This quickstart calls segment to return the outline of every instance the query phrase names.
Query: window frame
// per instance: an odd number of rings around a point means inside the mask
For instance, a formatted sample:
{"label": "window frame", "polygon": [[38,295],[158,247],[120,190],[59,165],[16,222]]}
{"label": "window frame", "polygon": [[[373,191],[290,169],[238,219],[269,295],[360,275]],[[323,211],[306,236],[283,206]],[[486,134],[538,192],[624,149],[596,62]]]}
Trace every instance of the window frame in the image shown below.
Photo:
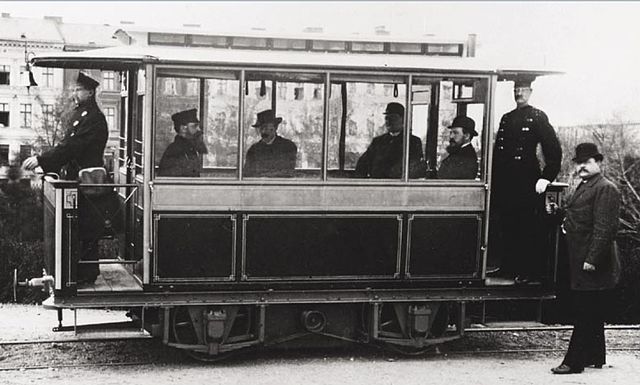
{"label": "window frame", "polygon": [[[486,168],[490,145],[488,135],[490,124],[489,119],[492,100],[491,87],[493,76],[488,73],[452,73],[421,71],[398,71],[340,69],[330,70],[315,68],[283,68],[272,66],[258,69],[247,65],[229,66],[209,66],[205,67],[184,65],[160,64],[155,66],[153,97],[154,106],[157,97],[162,90],[156,88],[157,82],[155,78],[168,77],[180,77],[204,79],[216,78],[216,74],[227,72],[239,73],[238,80],[240,80],[238,122],[238,171],[234,179],[213,176],[193,177],[159,177],[154,173],[152,178],[170,183],[178,180],[193,183],[215,184],[219,183],[250,184],[291,184],[300,185],[311,184],[334,185],[416,185],[433,184],[478,185],[486,183],[488,174]],[[328,123],[328,109],[329,93],[326,89],[336,80],[352,79],[355,83],[369,80],[376,83],[385,84],[381,79],[406,79],[403,83],[407,88],[406,100],[399,100],[405,107],[405,133],[411,131],[412,96],[410,91],[414,78],[438,78],[450,80],[462,79],[467,80],[472,79],[486,82],[488,89],[484,102],[482,131],[479,139],[482,144],[479,168],[480,178],[472,180],[408,179],[408,154],[409,140],[407,134],[403,150],[403,176],[399,179],[363,179],[353,178],[335,179],[327,177]],[[243,178],[241,169],[245,161],[247,147],[244,143],[244,136],[247,129],[244,105],[245,86],[247,80],[246,73],[267,72],[280,73],[285,77],[289,74],[304,73],[315,74],[324,77],[324,84],[318,86],[324,88],[324,106],[323,121],[321,178],[314,179],[300,178]],[[152,130],[153,143],[152,162],[155,157],[155,134],[156,124],[154,115]],[[280,91],[277,87],[275,93]]]}

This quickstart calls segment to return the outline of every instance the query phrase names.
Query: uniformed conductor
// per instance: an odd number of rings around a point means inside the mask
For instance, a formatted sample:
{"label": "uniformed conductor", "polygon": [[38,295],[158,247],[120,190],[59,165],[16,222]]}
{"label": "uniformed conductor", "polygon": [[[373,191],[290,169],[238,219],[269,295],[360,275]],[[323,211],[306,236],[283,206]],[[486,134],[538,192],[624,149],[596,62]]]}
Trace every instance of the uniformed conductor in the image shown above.
{"label": "uniformed conductor", "polygon": [[[507,278],[515,278],[516,282],[524,283],[540,279],[544,269],[545,260],[542,247],[544,202],[542,196],[548,184],[556,178],[561,166],[562,150],[556,134],[544,112],[529,105],[529,99],[532,92],[531,77],[522,77],[515,80],[514,89],[515,109],[502,116],[493,150],[492,189],[491,201],[492,217],[490,248],[490,263],[498,259],[500,263],[500,276]],[[535,153],[540,144],[544,158],[543,169]]]}
{"label": "uniformed conductor", "polygon": [[28,170],[32,170],[40,166],[45,173],[51,172],[60,173],[63,178],[69,180],[77,179],[79,169],[104,166],[103,159],[104,151],[108,137],[108,128],[105,117],[97,105],[95,94],[99,82],[79,71],[72,97],[76,105],[75,109],[72,115],[63,140],[52,149],[40,155],[27,158],[23,163],[23,167]]}
{"label": "uniformed conductor", "polygon": [[[105,117],[99,108],[96,101],[96,90],[99,82],[79,71],[72,97],[76,105],[75,109],[72,115],[63,140],[52,149],[40,155],[27,158],[23,163],[23,167],[28,170],[32,170],[40,166],[45,173],[53,172],[58,173],[63,179],[76,180],[80,169],[104,166],[103,157],[108,135],[108,127]],[[78,225],[83,252],[82,259],[89,260],[97,260],[97,239],[104,230],[104,219],[96,208],[102,206],[102,202],[89,200],[81,195],[78,202]],[[98,265],[83,264],[78,266],[78,283],[93,283],[99,274]]]}

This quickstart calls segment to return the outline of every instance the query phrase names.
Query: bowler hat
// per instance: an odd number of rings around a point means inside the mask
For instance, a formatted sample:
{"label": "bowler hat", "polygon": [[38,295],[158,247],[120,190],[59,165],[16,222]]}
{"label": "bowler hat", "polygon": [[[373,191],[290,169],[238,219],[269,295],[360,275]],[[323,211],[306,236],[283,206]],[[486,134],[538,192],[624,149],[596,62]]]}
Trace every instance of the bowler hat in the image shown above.
{"label": "bowler hat", "polygon": [[582,163],[590,158],[594,158],[594,160],[599,161],[603,161],[603,155],[599,153],[598,149],[596,144],[586,142],[588,143],[582,143],[578,144],[575,150],[575,156],[572,160],[576,163]]}
{"label": "bowler hat", "polygon": [[263,124],[269,123],[273,123],[276,125],[280,124],[282,122],[282,118],[280,117],[275,117],[275,115],[274,111],[269,109],[270,110],[265,110],[257,114],[257,119],[256,123],[251,126],[254,127],[258,127],[262,125]]}
{"label": "bowler hat", "polygon": [[189,123],[199,123],[197,112],[197,109],[192,109],[181,111],[172,115],[171,117],[175,125],[179,126],[180,125],[186,125]]}
{"label": "bowler hat", "polygon": [[461,115],[454,118],[453,122],[451,124],[448,128],[461,127],[464,133],[467,133],[471,135],[471,137],[477,136],[479,134],[475,130],[475,124],[474,120],[466,116]]}
{"label": "bowler hat", "polygon": [[77,78],[76,83],[84,87],[85,89],[90,90],[95,90],[99,84],[99,82],[81,72],[79,72]]}
{"label": "bowler hat", "polygon": [[390,102],[392,103],[388,103],[384,112],[385,115],[392,114],[397,114],[403,117],[404,117],[405,108],[402,104],[395,102]]}

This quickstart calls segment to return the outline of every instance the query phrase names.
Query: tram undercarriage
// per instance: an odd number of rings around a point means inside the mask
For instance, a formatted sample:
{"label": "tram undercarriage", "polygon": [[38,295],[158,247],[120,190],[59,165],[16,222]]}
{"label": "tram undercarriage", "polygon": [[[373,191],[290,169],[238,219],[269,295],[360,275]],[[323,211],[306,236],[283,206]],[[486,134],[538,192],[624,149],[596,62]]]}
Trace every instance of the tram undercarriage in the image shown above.
{"label": "tram undercarriage", "polygon": [[162,334],[164,343],[170,346],[185,350],[193,357],[200,360],[216,360],[243,349],[253,347],[335,347],[347,344],[368,344],[389,348],[395,351],[408,354],[419,353],[430,346],[458,338],[462,335],[463,326],[459,323],[462,306],[447,302],[424,302],[420,303],[371,303],[215,306],[180,306],[162,309],[154,329]]}

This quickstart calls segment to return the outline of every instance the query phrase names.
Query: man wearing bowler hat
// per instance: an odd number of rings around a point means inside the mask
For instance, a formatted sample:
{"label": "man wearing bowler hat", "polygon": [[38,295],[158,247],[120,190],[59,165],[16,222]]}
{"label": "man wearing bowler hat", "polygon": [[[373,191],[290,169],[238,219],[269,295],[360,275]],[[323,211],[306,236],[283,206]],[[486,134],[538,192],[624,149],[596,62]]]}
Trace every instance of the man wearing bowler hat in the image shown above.
{"label": "man wearing bowler hat", "polygon": [[172,119],[176,133],[174,142],[169,145],[163,154],[158,167],[158,176],[193,177],[199,177],[202,163],[202,155],[209,153],[203,140],[202,130],[200,128],[200,122],[198,118],[197,109],[192,109],[181,111],[172,115]]}
{"label": "man wearing bowler hat", "polygon": [[457,116],[449,127],[450,131],[450,144],[446,149],[449,154],[441,163],[438,172],[438,178],[443,179],[476,179],[478,172],[478,160],[475,148],[471,143],[472,137],[479,135],[475,130],[475,122],[471,118],[464,116]]}
{"label": "man wearing bowler hat", "polygon": [[602,175],[601,168],[603,157],[594,143],[581,143],[576,148],[576,153],[573,159],[576,165],[576,171],[581,179],[580,184],[563,209],[558,210],[556,205],[551,203],[546,206],[549,214],[556,212],[560,217],[564,216],[562,228],[565,234],[569,259],[570,284],[572,301],[574,309],[574,327],[568,350],[561,365],[551,370],[556,374],[581,373],[585,367],[592,366],[600,369],[605,363],[606,352],[604,334],[604,321],[607,303],[611,300],[611,291],[619,281],[620,267],[615,240],[618,226],[621,195],[616,185]]}
{"label": "man wearing bowler hat", "polygon": [[[72,98],[76,106],[70,119],[64,139],[52,149],[40,155],[29,157],[23,163],[23,167],[27,170],[32,170],[40,166],[45,173],[59,173],[63,179],[76,180],[81,169],[100,167],[104,166],[103,157],[108,135],[108,127],[105,117],[99,108],[96,101],[96,90],[99,82],[79,71],[72,94]],[[104,218],[100,214],[104,214],[102,206],[108,202],[102,198],[91,199],[81,193],[78,202],[78,221],[79,235],[82,245],[83,254],[81,258],[85,260],[97,260],[97,253],[98,239],[104,231],[105,223]],[[78,283],[93,283],[99,274],[99,266],[95,264],[79,264],[77,276]]]}
{"label": "man wearing bowler hat", "polygon": [[[356,164],[355,172],[357,176],[367,178],[393,178],[398,180],[402,175],[403,136],[405,107],[399,103],[392,102],[387,104],[384,114],[385,116],[385,126],[388,132],[384,134],[374,138],[364,154],[359,158]],[[426,171],[422,147],[422,143],[419,137],[411,135],[409,146],[409,178],[416,178],[425,177]]]}
{"label": "man wearing bowler hat", "polygon": [[[491,204],[491,221],[489,247],[489,265],[500,265],[500,274],[503,278],[514,279],[517,284],[540,280],[546,268],[546,260],[544,255],[544,200],[542,195],[545,191],[548,184],[555,179],[560,169],[562,153],[561,147],[555,132],[544,112],[528,104],[532,92],[531,83],[535,76],[520,76],[514,82],[514,97],[517,108],[502,116],[493,150]],[[545,167],[541,168],[537,155],[538,144],[541,148]]]}
{"label": "man wearing bowler hat", "polygon": [[247,152],[245,165],[243,169],[243,174],[247,177],[293,177],[295,168],[297,153],[297,146],[290,140],[277,135],[278,126],[282,121],[282,117],[276,117],[273,110],[266,110],[257,114],[257,122],[251,126],[256,128],[261,137],[260,141],[252,145]]}

